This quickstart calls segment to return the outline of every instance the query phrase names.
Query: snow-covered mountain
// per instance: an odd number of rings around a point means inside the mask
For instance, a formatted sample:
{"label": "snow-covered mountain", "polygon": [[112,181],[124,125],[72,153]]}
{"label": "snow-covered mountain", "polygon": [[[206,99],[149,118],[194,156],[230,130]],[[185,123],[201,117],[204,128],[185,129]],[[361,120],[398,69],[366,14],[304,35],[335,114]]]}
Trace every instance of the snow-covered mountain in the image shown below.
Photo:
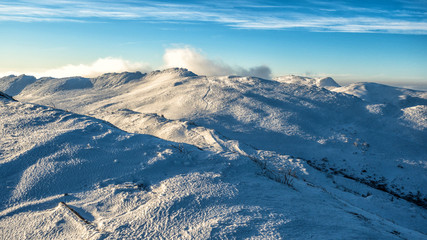
{"label": "snow-covered mountain", "polygon": [[7,93],[5,94],[14,95],[19,94],[26,86],[31,84],[35,82],[37,80],[36,78],[32,76],[21,75],[19,76],[12,75],[5,77],[1,78],[0,84],[0,88],[2,92]]}
{"label": "snow-covered mountain", "polygon": [[[10,236],[31,233],[34,237],[75,236],[81,227],[85,229],[85,237],[102,238],[141,237],[190,238],[317,238],[397,238],[422,239],[426,237],[427,175],[427,93],[370,83],[359,83],[341,88],[332,78],[315,79],[295,76],[280,77],[273,80],[234,76],[212,77],[199,76],[185,69],[169,69],[147,73],[113,73],[94,78],[73,77],[60,79],[48,78],[22,81],[23,76],[11,76],[0,79],[0,89],[20,102],[5,97],[1,99],[2,140],[0,144],[2,181],[8,183],[2,188],[0,224]],[[20,231],[10,226],[12,222],[25,223],[25,219],[38,219],[34,225],[28,224]],[[38,223],[45,231],[33,230]],[[56,110],[43,105],[65,110]],[[47,219],[56,219],[59,224]]]}
{"label": "snow-covered mountain", "polygon": [[335,87],[340,87],[340,86],[335,80],[330,77],[320,78],[314,79],[316,78],[305,77],[293,75],[290,75],[286,76],[282,76],[274,78],[275,81],[284,82],[282,83],[296,84],[311,85],[315,86],[328,88]]}

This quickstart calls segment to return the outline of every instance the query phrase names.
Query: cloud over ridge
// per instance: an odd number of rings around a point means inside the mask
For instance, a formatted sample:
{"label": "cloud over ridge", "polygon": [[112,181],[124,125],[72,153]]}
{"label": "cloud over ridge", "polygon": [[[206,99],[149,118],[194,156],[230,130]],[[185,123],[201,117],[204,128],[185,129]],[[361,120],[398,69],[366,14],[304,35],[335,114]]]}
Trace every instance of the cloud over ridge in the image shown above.
{"label": "cloud over ridge", "polygon": [[[186,68],[200,75],[215,76],[231,75],[252,76],[269,79],[271,76],[271,69],[267,66],[262,65],[249,68],[245,68],[240,66],[232,66],[225,63],[220,60],[213,60],[203,55],[198,51],[190,47],[183,47],[181,48],[172,48],[166,49],[163,58],[164,62],[160,69],[180,67]],[[27,72],[24,74],[32,75],[36,77],[54,77],[58,78],[74,76],[93,77],[112,72],[132,72],[136,71],[145,72],[151,72],[154,68],[147,63],[139,62],[134,62],[120,58],[110,57],[104,58],[100,58],[89,64],[71,64],[46,70]],[[18,75],[23,74],[16,72],[2,72],[0,76],[5,76],[13,74]]]}
{"label": "cloud over ridge", "polygon": [[163,59],[165,68],[176,67],[180,67],[189,69],[197,74],[202,75],[213,76],[230,75],[234,75],[253,76],[267,79],[271,77],[271,71],[269,67],[263,65],[254,67],[248,69],[238,66],[233,67],[221,61],[217,60],[211,60],[204,56],[198,51],[192,48],[188,47],[182,48],[174,48],[166,49]]}

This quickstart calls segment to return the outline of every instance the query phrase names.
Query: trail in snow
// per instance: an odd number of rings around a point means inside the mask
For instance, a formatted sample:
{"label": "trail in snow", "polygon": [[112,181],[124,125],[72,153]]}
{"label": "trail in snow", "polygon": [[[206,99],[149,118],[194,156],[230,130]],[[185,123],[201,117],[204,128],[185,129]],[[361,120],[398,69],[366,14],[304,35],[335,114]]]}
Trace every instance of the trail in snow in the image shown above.
{"label": "trail in snow", "polygon": [[208,89],[202,98],[202,102],[203,100],[206,104],[205,109],[203,110],[207,111],[208,109],[209,104],[207,100],[206,99],[208,95],[211,90],[211,86],[210,85],[209,80],[206,76],[205,78],[207,82],[207,85]]}

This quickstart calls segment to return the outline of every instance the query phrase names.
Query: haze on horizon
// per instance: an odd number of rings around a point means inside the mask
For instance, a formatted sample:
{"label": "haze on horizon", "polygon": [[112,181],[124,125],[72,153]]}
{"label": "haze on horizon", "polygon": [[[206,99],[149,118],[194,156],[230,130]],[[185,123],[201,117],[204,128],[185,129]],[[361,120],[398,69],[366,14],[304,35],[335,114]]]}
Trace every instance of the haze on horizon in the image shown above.
{"label": "haze on horizon", "polygon": [[30,74],[38,77],[47,76],[60,77],[80,75],[92,77],[107,72],[136,71],[147,71],[171,67],[184,67],[203,75],[252,75],[266,78],[290,74],[320,77],[331,76],[339,82],[370,81],[399,84],[427,84],[427,3],[423,1],[330,1],[326,2],[314,0],[296,1],[240,1],[232,3],[225,1],[206,3],[202,1],[90,1],[72,0],[68,1],[50,0],[33,1],[19,0],[0,2],[0,29],[2,36],[0,43],[0,76],[12,74]]}

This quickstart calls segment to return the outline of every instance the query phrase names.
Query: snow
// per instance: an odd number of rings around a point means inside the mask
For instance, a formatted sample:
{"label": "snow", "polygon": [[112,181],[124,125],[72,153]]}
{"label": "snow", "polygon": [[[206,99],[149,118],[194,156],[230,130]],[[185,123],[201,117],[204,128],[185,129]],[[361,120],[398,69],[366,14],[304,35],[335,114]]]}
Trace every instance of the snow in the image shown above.
{"label": "snow", "polygon": [[403,113],[402,119],[408,122],[408,126],[409,125],[418,130],[423,131],[427,128],[427,105],[417,105],[415,106],[402,109]]}
{"label": "snow", "polygon": [[[425,239],[427,166],[426,133],[427,93],[377,84],[360,83],[341,88],[332,78],[316,79],[294,76],[281,77],[274,80],[234,76],[211,77],[199,76],[185,69],[168,69],[149,73],[113,73],[94,78],[43,78],[28,84],[11,98],[0,94],[0,181],[6,184],[0,185],[0,234],[8,239],[41,238],[75,239],[162,238],[173,239],[236,238],[271,239],[294,238],[341,239],[345,238],[380,239]],[[0,86],[0,92],[10,88],[11,82],[9,76]]]}
{"label": "snow", "polygon": [[31,84],[35,82],[36,78],[32,76],[21,75],[19,76],[12,75],[5,77],[1,78],[0,85],[0,87],[1,91],[7,94],[12,95],[16,95],[20,93],[26,86]]}
{"label": "snow", "polygon": [[373,83],[356,83],[343,87],[332,89],[337,92],[341,92],[356,96],[368,102],[375,103],[386,103],[395,105],[401,107],[413,106],[418,104],[425,105],[427,104],[427,92],[423,91],[419,91],[401,88],[389,86],[383,84]]}
{"label": "snow", "polygon": [[334,79],[330,77],[318,78],[303,77],[301,76],[289,75],[287,76],[282,76],[274,78],[275,81],[282,82],[284,83],[308,85],[322,87],[326,88],[341,87]]}
{"label": "snow", "polygon": [[98,77],[93,79],[93,80],[95,87],[100,88],[106,88],[110,87],[119,86],[126,83],[139,80],[141,78],[145,76],[146,75],[139,72],[132,73],[128,72],[124,72],[122,73],[110,73],[104,74]]}

